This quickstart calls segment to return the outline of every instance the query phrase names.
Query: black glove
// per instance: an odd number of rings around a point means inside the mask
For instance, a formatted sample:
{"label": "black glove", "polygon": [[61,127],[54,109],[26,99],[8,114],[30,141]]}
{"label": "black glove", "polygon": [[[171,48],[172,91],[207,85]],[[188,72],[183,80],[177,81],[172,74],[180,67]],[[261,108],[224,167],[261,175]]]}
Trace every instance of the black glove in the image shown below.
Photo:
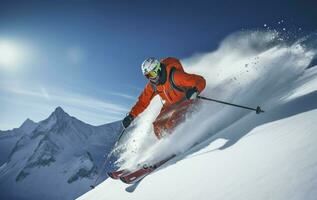
{"label": "black glove", "polygon": [[131,123],[134,119],[134,117],[130,114],[129,114],[122,120],[122,124],[124,128],[127,128]]}
{"label": "black glove", "polygon": [[186,99],[191,100],[192,99],[196,99],[198,95],[198,90],[195,88],[190,88],[192,89],[188,89],[186,92]]}

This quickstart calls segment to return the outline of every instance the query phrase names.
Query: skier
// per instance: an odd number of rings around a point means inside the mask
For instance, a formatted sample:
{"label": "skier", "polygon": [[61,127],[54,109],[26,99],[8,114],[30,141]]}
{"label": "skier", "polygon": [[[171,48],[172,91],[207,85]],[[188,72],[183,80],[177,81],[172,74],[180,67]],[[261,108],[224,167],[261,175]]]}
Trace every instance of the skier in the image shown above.
{"label": "skier", "polygon": [[157,118],[153,123],[155,136],[159,139],[163,137],[163,133],[171,133],[178,123],[183,120],[186,112],[196,101],[197,95],[202,92],[206,85],[205,79],[201,76],[194,74],[190,74],[185,72],[179,60],[175,58],[169,57],[161,60],[151,57],[142,62],[141,67],[143,74],[149,81],[145,87],[138,100],[126,117],[121,122],[126,129],[136,117],[146,109],[155,95],[159,94],[163,102],[163,106]]}
{"label": "skier", "polygon": [[[162,138],[165,132],[171,133],[178,123],[184,119],[185,113],[201,99],[220,103],[233,106],[256,111],[257,114],[264,112],[260,107],[254,108],[244,106],[209,98],[197,95],[202,92],[206,85],[205,79],[201,76],[193,74],[189,74],[184,71],[179,59],[169,57],[160,61],[154,58],[148,58],[142,63],[141,68],[143,73],[149,81],[140,96],[138,100],[126,117],[122,121],[123,126],[127,128],[135,118],[147,108],[154,96],[158,94],[164,102],[164,103],[159,115],[153,123],[154,128],[154,132],[158,139]],[[137,169],[121,169],[114,171],[107,172],[108,176],[114,179],[119,179],[123,182],[129,184],[137,184],[144,178],[165,164],[172,159],[178,156],[177,154],[172,154],[163,159],[149,164],[139,163]],[[119,141],[124,131],[123,129],[118,140]],[[196,142],[194,146],[200,144]],[[131,189],[136,187],[127,187]]]}

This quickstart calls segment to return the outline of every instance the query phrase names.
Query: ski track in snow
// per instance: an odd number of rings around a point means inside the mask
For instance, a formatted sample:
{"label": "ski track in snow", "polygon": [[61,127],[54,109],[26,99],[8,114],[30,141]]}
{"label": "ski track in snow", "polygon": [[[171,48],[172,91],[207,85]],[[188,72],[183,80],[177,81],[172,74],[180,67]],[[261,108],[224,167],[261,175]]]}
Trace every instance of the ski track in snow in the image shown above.
{"label": "ski track in snow", "polygon": [[125,192],[126,185],[118,181],[107,180],[91,191],[82,196],[77,200],[104,199],[148,199],[150,194],[152,199],[258,199],[299,199],[314,199],[317,195],[316,189],[317,183],[317,160],[314,155],[317,151],[316,140],[317,102],[317,67],[307,68],[312,60],[316,55],[316,49],[306,48],[305,40],[288,44],[281,39],[277,32],[269,32],[252,31],[232,34],[224,40],[216,51],[210,53],[197,55],[182,61],[186,71],[203,75],[207,81],[207,86],[201,95],[243,105],[255,107],[259,104],[266,113],[257,116],[254,112],[205,101],[199,111],[176,129],[172,135],[158,141],[154,137],[151,123],[157,115],[162,105],[158,97],[154,99],[147,110],[136,120],[134,129],[127,134],[123,141],[125,152],[120,154],[119,164],[124,168],[135,168],[135,163],[146,162],[152,162],[174,153],[181,153],[196,142],[202,142],[198,146],[168,163],[161,169],[142,180],[133,193]]}

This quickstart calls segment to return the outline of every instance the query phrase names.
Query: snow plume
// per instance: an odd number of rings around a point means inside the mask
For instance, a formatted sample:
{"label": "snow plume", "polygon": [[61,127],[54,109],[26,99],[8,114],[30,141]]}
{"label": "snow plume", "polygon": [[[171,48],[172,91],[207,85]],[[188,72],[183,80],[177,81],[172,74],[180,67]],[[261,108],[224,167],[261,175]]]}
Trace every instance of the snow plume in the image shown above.
{"label": "snow plume", "polygon": [[[250,31],[236,33],[229,36],[221,43],[218,49],[212,52],[193,56],[193,57],[181,60],[186,72],[199,74],[203,76],[207,82],[206,88],[201,95],[212,98],[253,107],[260,105],[266,112],[287,100],[287,97],[292,94],[292,85],[303,73],[313,59],[316,54],[315,50],[308,48],[305,44],[306,39],[302,39],[291,43],[282,39],[278,32],[271,31],[267,32],[257,31]],[[179,153],[183,152],[191,146],[199,142],[216,134],[247,115],[252,115],[257,116],[254,112],[242,109],[206,101],[202,102],[201,108],[198,112],[176,128],[172,135],[167,136],[159,141],[154,136],[152,125],[162,106],[160,100],[157,96],[151,103],[147,110],[136,120],[134,126],[125,136],[124,147],[118,147],[125,149],[122,152],[118,161],[122,168],[134,168],[136,163],[149,162],[149,163],[175,153]]]}

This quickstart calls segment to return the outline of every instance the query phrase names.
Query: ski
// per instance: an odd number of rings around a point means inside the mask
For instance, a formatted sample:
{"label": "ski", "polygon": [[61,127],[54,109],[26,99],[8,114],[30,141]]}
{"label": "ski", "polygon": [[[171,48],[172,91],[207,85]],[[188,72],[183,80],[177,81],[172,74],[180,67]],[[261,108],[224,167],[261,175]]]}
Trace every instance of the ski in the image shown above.
{"label": "ski", "polygon": [[176,154],[174,154],[154,164],[147,166],[148,165],[143,165],[143,167],[132,172],[128,173],[124,175],[124,174],[120,176],[120,180],[125,183],[128,184],[133,184],[139,181],[157,169],[176,156]]}
{"label": "ski", "polygon": [[111,172],[107,172],[107,174],[110,178],[114,179],[118,179],[122,176],[131,172],[127,170],[122,169],[124,170],[113,171]]}
{"label": "ski", "polygon": [[[110,172],[107,172],[108,176],[112,178],[113,179],[119,179],[123,182],[127,184],[134,184],[140,182],[143,178],[151,173],[163,165],[170,160],[176,157],[177,156],[182,155],[180,154],[174,154],[154,164],[150,165],[149,166],[140,164],[136,166],[143,166],[133,171],[127,170],[122,170]],[[195,147],[201,143],[196,142],[196,143],[189,148],[184,152],[182,154],[183,154],[190,151]]]}

